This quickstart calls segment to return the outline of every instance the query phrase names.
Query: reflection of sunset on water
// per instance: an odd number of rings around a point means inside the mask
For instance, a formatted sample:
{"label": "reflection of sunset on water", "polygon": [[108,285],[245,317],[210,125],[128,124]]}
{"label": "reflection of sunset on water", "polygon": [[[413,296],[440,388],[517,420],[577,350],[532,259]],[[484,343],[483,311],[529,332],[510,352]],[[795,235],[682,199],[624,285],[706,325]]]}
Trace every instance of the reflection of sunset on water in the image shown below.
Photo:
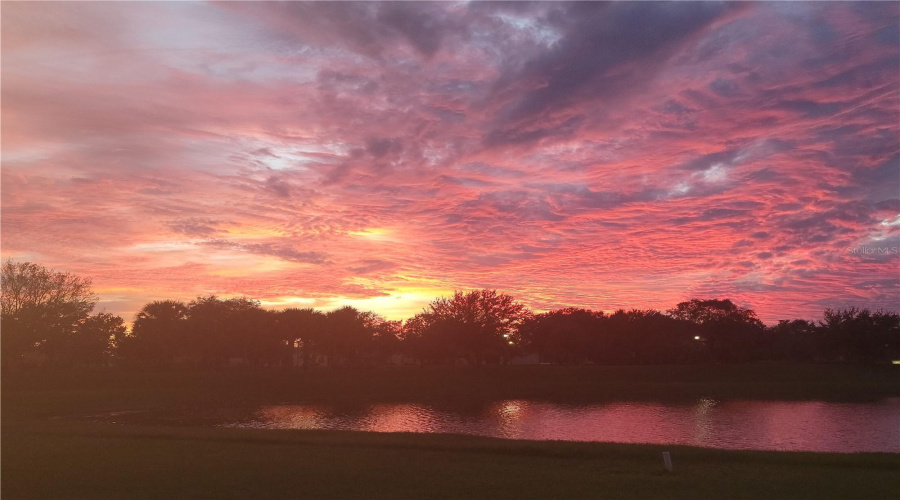
{"label": "reflection of sunset on water", "polygon": [[500,404],[497,414],[499,418],[498,425],[499,432],[502,437],[513,439],[520,438],[523,430],[522,425],[524,416],[523,413],[527,412],[528,403],[519,401],[508,401]]}
{"label": "reflection of sunset on water", "polygon": [[416,404],[384,404],[340,410],[324,406],[282,405],[264,407],[247,419],[238,419],[229,426],[259,428],[357,430],[381,432],[413,432],[470,434],[517,439],[621,442],[626,443],[667,443],[731,449],[758,449],[849,452],[874,451],[900,452],[900,429],[896,424],[900,411],[900,398],[890,398],[877,403],[856,403],[733,401],[720,402],[702,398],[693,404],[619,403],[577,406],[510,400],[462,411]]}
{"label": "reflection of sunset on water", "polygon": [[428,408],[423,406],[411,405],[379,405],[372,407],[369,413],[355,430],[382,432],[434,432],[436,419]]}

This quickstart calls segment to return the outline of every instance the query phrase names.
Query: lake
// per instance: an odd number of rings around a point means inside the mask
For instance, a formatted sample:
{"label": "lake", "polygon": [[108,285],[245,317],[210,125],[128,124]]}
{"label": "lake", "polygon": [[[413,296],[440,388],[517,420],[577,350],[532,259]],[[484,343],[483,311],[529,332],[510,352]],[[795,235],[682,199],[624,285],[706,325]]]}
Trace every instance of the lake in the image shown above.
{"label": "lake", "polygon": [[[837,452],[900,452],[900,398],[889,398],[873,403],[840,403],[813,401],[717,401],[706,398],[683,404],[623,402],[588,405],[569,405],[513,400],[463,408],[438,407],[419,404],[381,404],[347,407],[310,404],[282,404],[243,409],[191,410],[156,420],[186,420],[227,427],[281,429],[320,429],[394,432],[458,433],[516,439],[590,441],[633,443],[676,444],[727,449],[747,449]],[[133,421],[120,414],[115,420]]]}

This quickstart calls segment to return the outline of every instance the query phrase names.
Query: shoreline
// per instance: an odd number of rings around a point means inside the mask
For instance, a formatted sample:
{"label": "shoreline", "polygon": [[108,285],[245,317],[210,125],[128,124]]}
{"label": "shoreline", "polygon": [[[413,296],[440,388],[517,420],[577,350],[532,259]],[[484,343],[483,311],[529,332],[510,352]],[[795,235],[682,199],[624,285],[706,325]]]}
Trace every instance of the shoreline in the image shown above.
{"label": "shoreline", "polygon": [[477,369],[448,367],[338,368],[307,371],[159,371],[147,372],[108,370],[3,374],[3,417],[34,417],[166,407],[181,404],[220,406],[290,402],[333,404],[400,403],[475,405],[501,400],[524,400],[565,404],[585,404],[616,401],[683,402],[706,398],[722,401],[741,400],[871,402],[900,395],[900,365],[784,365],[756,364],[744,365],[565,366],[555,365],[482,367]]}
{"label": "shoreline", "polygon": [[[3,498],[336,498],[687,498],[891,498],[900,488],[900,453],[847,453],[716,449],[674,445],[568,441],[531,441],[456,434],[379,433],[358,431],[243,429],[215,427],[108,424],[71,420],[71,416],[179,406],[220,407],[303,401],[334,405],[402,402],[481,405],[501,398],[580,404],[617,400],[656,401],[724,395],[727,399],[784,400],[869,400],[900,396],[900,371],[890,366],[821,365],[541,366],[530,367],[361,369],[335,369],[306,372],[235,371],[221,372],[147,372],[103,371],[4,375],[2,397]],[[660,452],[671,451],[675,473],[666,473]]]}

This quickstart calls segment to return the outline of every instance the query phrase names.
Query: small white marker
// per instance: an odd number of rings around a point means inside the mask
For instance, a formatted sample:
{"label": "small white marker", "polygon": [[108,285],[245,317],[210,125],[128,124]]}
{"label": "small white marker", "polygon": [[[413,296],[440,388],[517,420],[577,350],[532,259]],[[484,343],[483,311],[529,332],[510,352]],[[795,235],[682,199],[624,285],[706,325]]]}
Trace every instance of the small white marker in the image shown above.
{"label": "small white marker", "polygon": [[665,469],[669,472],[673,472],[673,467],[670,452],[666,451],[664,452],[662,452],[662,453],[664,464]]}

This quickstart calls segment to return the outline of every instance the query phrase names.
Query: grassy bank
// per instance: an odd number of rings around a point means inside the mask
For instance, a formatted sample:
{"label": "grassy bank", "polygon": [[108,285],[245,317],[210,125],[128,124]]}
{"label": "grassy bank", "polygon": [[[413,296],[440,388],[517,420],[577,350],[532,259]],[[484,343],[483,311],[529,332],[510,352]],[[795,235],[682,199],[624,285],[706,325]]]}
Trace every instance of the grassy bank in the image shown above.
{"label": "grassy bank", "polygon": [[[713,450],[673,446],[514,441],[466,436],[315,431],[289,431],[98,424],[72,418],[83,414],[161,408],[186,404],[213,407],[243,406],[291,401],[328,403],[415,402],[430,404],[476,404],[503,399],[523,399],[562,402],[596,402],[612,400],[775,399],[871,400],[900,395],[900,372],[893,367],[818,365],[799,366],[748,365],[740,366],[567,367],[563,366],[492,367],[479,369],[431,368],[318,370],[309,372],[141,372],[119,371],[42,372],[5,374],[2,383],[2,498],[692,498],[893,498],[900,487],[900,454],[835,454]],[[663,472],[660,451],[672,451],[677,472]]]}
{"label": "grassy bank", "polygon": [[358,403],[363,402],[417,402],[429,404],[480,403],[505,399],[520,399],[575,403],[617,400],[674,401],[702,398],[727,399],[805,399],[837,401],[861,401],[900,396],[900,367],[888,366],[814,365],[712,365],[690,366],[552,366],[543,365],[472,368],[327,369],[310,371],[142,372],[119,371],[39,372],[4,375],[2,397],[3,418],[35,418],[83,413],[153,408],[186,403],[204,405],[247,405],[286,402]]}
{"label": "grassy bank", "polygon": [[[894,498],[900,486],[900,454],[825,454],[713,450],[672,446],[513,441],[465,436],[312,431],[259,431],[242,429],[170,428],[84,424],[61,421],[2,428],[3,498],[341,498],[789,498],[793,499],[852,498],[869,499]],[[670,450],[676,467],[674,474],[663,471],[660,451]]]}

